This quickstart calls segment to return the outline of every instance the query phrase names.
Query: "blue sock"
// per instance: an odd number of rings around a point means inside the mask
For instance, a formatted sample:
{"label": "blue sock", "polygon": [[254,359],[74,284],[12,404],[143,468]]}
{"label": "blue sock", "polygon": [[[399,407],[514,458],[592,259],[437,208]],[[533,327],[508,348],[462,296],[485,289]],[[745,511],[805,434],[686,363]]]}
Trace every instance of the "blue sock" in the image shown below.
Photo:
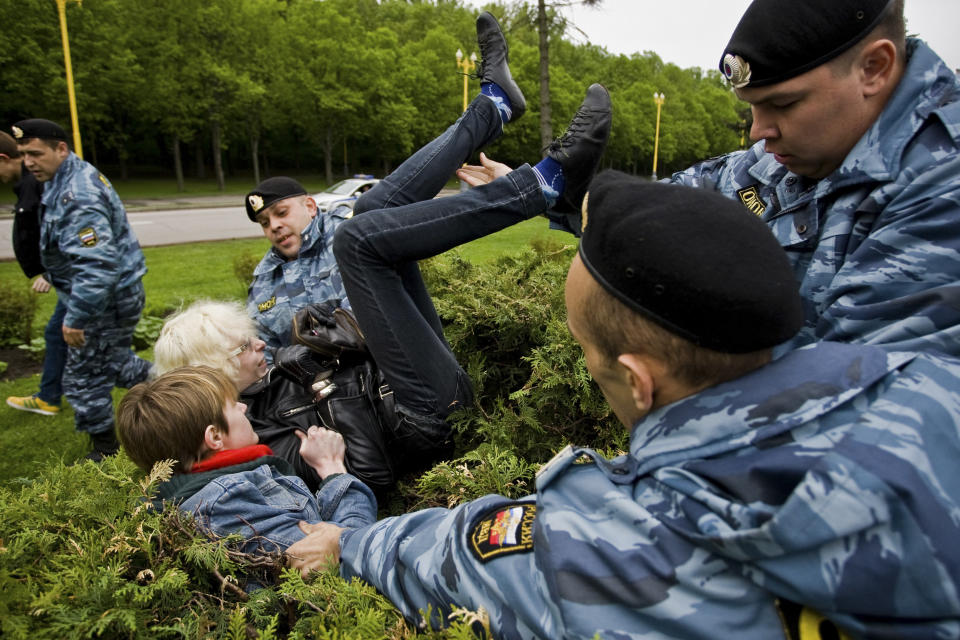
{"label": "blue sock", "polygon": [[492,99],[497,107],[503,124],[509,122],[512,115],[512,105],[507,95],[500,86],[495,83],[489,82],[487,83],[481,83],[481,94],[485,95]]}
{"label": "blue sock", "polygon": [[546,157],[533,167],[533,169],[542,188],[544,196],[547,202],[547,209],[552,208],[556,203],[565,188],[565,178],[562,170],[562,166],[555,160],[549,157]]}

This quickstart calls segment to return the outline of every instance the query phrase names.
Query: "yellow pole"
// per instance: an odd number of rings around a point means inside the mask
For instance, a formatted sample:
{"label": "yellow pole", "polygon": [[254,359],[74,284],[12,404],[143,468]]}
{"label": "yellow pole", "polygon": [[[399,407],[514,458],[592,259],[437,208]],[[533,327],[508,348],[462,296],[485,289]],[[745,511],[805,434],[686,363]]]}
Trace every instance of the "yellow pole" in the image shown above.
{"label": "yellow pole", "polygon": [[472,53],[469,57],[465,58],[459,48],[456,53],[457,67],[463,71],[463,111],[465,111],[469,103],[468,97],[468,88],[469,74],[476,68],[476,53]]}
{"label": "yellow pole", "polygon": [[657,178],[658,143],[659,137],[660,122],[661,112],[661,108],[665,100],[664,94],[660,93],[655,93],[653,97],[657,107],[657,112],[655,132],[655,142],[653,160],[653,166],[652,177],[655,181]]}
{"label": "yellow pole", "polygon": [[[69,104],[73,131],[74,151],[79,157],[83,158],[78,119],[70,53],[65,10],[66,0],[56,0],[58,10],[64,54],[65,65]],[[76,0],[79,5],[81,0]]]}

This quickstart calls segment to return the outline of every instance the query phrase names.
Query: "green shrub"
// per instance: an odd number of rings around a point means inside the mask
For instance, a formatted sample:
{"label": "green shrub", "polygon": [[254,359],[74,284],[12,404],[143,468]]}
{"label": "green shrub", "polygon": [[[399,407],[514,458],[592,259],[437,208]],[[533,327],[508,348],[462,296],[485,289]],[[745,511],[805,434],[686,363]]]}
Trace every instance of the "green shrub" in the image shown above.
{"label": "green shrub", "polygon": [[152,347],[158,338],[164,322],[163,316],[145,314],[141,318],[134,330],[133,339],[133,347],[138,350],[142,350]]}
{"label": "green shrub", "polygon": [[30,288],[29,281],[23,280],[15,281],[0,281],[0,347],[9,347],[30,342],[31,338],[33,319],[37,303],[37,296]]}
{"label": "green shrub", "polygon": [[[246,555],[237,552],[231,539],[212,541],[198,535],[192,522],[175,510],[158,511],[145,499],[156,482],[170,476],[170,465],[159,465],[148,478],[138,479],[140,475],[126,456],[116,456],[100,464],[58,465],[18,491],[0,488],[0,619],[0,635],[7,639],[118,638],[412,638],[417,634],[384,597],[360,580],[347,583],[329,571],[305,583],[297,572],[282,568],[280,554]],[[456,623],[452,629],[426,637],[470,638],[467,623]],[[272,585],[253,591],[257,585]]]}
{"label": "green shrub", "polygon": [[28,352],[30,358],[37,361],[41,361],[45,355],[46,342],[44,336],[40,336],[34,338],[27,343],[18,345],[18,349]]}
{"label": "green shrub", "polygon": [[250,284],[252,283],[254,270],[259,263],[263,256],[258,256],[251,253],[240,253],[235,256],[232,263],[233,271],[235,276],[245,288],[249,288]]}
{"label": "green shrub", "polygon": [[[142,501],[150,485],[122,455],[100,465],[54,466],[33,480],[14,481],[0,493],[0,633],[5,638],[119,637],[222,638],[470,638],[483,623],[479,612],[459,612],[453,626],[440,632],[423,632],[405,622],[389,602],[362,581],[345,582],[333,573],[321,573],[305,581],[295,572],[282,569],[277,555],[247,556],[237,553],[231,540],[210,541],[197,534],[190,521],[173,511],[157,512]],[[585,368],[581,351],[567,331],[562,286],[574,248],[541,242],[520,254],[478,267],[452,254],[423,263],[423,271],[451,346],[475,383],[476,405],[454,415],[456,457],[420,474],[404,478],[396,492],[381,502],[382,517],[429,506],[452,506],[491,492],[516,498],[533,492],[535,470],[566,444],[588,445],[612,456],[627,448],[627,434],[613,416]],[[253,583],[267,586],[248,593]]]}

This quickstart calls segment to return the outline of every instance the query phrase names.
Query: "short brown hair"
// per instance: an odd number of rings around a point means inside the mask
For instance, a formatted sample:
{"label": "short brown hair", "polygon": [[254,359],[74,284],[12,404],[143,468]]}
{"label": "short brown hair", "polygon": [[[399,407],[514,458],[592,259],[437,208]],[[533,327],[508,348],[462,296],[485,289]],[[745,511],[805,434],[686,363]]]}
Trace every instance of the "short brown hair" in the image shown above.
{"label": "short brown hair", "polygon": [[600,351],[603,356],[611,361],[626,353],[645,353],[662,362],[676,379],[693,388],[704,388],[739,377],[766,364],[771,359],[771,349],[766,349],[745,353],[725,353],[699,346],[647,320],[638,312],[630,309],[594,281],[582,301],[582,309],[590,309],[589,321],[586,325],[587,337]]}
{"label": "short brown hair", "polygon": [[183,473],[189,471],[193,464],[201,458],[204,450],[204,434],[208,425],[213,425],[227,434],[228,427],[224,412],[226,401],[237,399],[237,390],[233,382],[222,372],[209,366],[185,366],[170,371],[153,380],[134,386],[121,401],[117,409],[117,430],[119,438],[128,455],[140,467],[148,471],[157,462],[169,459],[178,460],[177,471]]}
{"label": "short brown hair", "polygon": [[8,156],[10,158],[19,158],[21,154],[18,149],[17,143],[12,136],[4,132],[0,131],[0,154]]}
{"label": "short brown hair", "polygon": [[827,63],[835,76],[839,77],[846,76],[850,71],[855,61],[868,43],[881,39],[888,39],[895,45],[898,60],[902,65],[906,59],[906,24],[904,14],[904,0],[893,0],[887,8],[874,29],[862,40],[833,60]]}

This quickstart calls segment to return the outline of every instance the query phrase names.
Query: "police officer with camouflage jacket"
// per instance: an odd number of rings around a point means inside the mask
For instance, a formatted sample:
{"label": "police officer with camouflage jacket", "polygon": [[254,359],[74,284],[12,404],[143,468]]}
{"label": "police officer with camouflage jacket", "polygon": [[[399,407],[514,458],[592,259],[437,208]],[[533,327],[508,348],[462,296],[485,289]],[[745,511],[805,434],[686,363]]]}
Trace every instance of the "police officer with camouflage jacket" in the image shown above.
{"label": "police officer with camouflage jacket", "polygon": [[253,281],[248,292],[247,311],[257,324],[259,337],[267,343],[266,358],[272,363],[275,349],[291,344],[291,326],[295,313],[313,302],[338,301],[340,307],[350,308],[332,250],[333,235],[341,223],[352,216],[352,210],[344,205],[319,216],[316,204],[299,182],[287,177],[274,177],[263,181],[245,197],[246,212],[251,221],[259,223],[272,246],[255,269]]}
{"label": "police officer with camouflage jacket", "polygon": [[741,20],[724,52],[721,67],[741,98],[753,105],[752,138],[760,140],[751,149],[702,163],[674,176],[672,181],[685,184],[712,184],[723,194],[743,202],[769,225],[791,259],[805,305],[805,325],[794,339],[779,348],[778,354],[819,339],[880,344],[888,348],[960,354],[960,79],[922,40],[904,38],[903,0],[821,0],[815,1],[755,0]]}
{"label": "police officer with camouflage jacket", "polygon": [[613,171],[596,177],[584,206],[586,226],[566,283],[567,323],[584,352],[586,366],[623,424],[631,430],[629,452],[610,461],[593,450],[569,446],[538,472],[536,495],[518,500],[489,495],[453,508],[418,511],[349,531],[330,525],[300,525],[309,535],[287,551],[294,565],[306,569],[339,559],[342,577],[361,577],[383,592],[410,621],[442,626],[454,607],[487,612],[494,638],[529,638],[760,639],[805,637],[799,629],[836,627],[848,637],[960,638],[960,474],[955,473],[960,451],[960,361],[943,356],[890,351],[874,346],[819,342],[772,361],[771,351],[801,328],[804,316],[791,265],[763,222],[734,201],[707,190],[645,182]]}
{"label": "police officer with camouflage jacket", "polygon": [[74,409],[76,430],[91,434],[93,450],[88,457],[96,460],[115,453],[119,446],[115,436],[111,392],[114,386],[130,387],[146,379],[151,364],[136,356],[131,347],[132,336],[144,306],[144,290],[141,280],[146,271],[144,256],[128,222],[123,205],[110,183],[97,169],[70,151],[62,127],[48,120],[32,119],[19,122],[12,127],[25,166],[44,186],[42,199],[43,213],[40,232],[40,251],[42,263],[60,300],[67,307],[61,331],[69,349],[63,375],[63,392]]}
{"label": "police officer with camouflage jacket", "polygon": [[904,36],[903,0],[754,0],[742,18],[724,52],[720,66],[740,97],[752,105],[754,147],[705,161],[669,178],[674,183],[708,187],[743,203],[768,224],[791,260],[804,302],[805,325],[794,338],[777,349],[777,355],[817,340],[870,343],[887,347],[960,355],[960,82],[950,68],[922,41]]}

